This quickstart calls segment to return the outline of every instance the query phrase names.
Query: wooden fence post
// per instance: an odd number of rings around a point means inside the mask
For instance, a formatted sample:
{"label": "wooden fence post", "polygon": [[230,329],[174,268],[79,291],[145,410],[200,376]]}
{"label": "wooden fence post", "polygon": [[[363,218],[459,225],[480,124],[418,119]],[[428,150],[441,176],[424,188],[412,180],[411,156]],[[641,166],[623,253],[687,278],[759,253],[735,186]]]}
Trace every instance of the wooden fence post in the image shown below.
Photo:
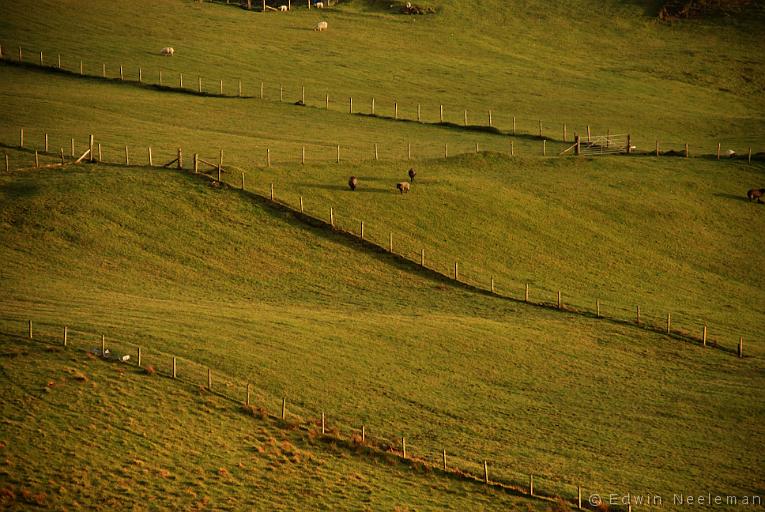
{"label": "wooden fence post", "polygon": [[581,486],[577,486],[577,505],[578,509],[582,510],[582,499]]}
{"label": "wooden fence post", "polygon": [[20,128],[20,142],[19,147],[22,148],[24,147],[24,128]]}
{"label": "wooden fence post", "polygon": [[514,137],[516,134],[516,118],[517,117],[513,116],[512,121],[512,133]]}
{"label": "wooden fence post", "polygon": [[394,101],[394,119],[398,120],[398,106],[397,101]]}
{"label": "wooden fence post", "polygon": [[596,317],[599,318],[601,317],[600,305],[600,301],[598,298],[596,301]]}
{"label": "wooden fence post", "polygon": [[325,414],[323,410],[321,413],[321,431],[322,435],[324,435],[326,431],[325,428]]}
{"label": "wooden fence post", "polygon": [[707,327],[706,323],[703,327],[702,338],[702,343],[705,348],[707,345]]}
{"label": "wooden fence post", "polygon": [[529,476],[529,494],[532,496],[534,496],[534,479],[533,474]]}
{"label": "wooden fence post", "polygon": [[102,358],[106,358],[105,338],[105,335],[102,334],[101,343],[101,356]]}
{"label": "wooden fence post", "polygon": [[125,147],[125,164],[128,165],[129,165],[129,150],[127,144]]}
{"label": "wooden fence post", "polygon": [[660,153],[660,148],[659,141],[660,140],[656,139],[655,146],[655,156],[657,156],[658,157]]}
{"label": "wooden fence post", "polygon": [[176,358],[174,355],[172,358],[172,377],[174,380],[177,376],[177,363]]}
{"label": "wooden fence post", "polygon": [[23,57],[22,48],[23,47],[19,46],[19,50],[18,53],[19,57],[19,61],[20,63],[23,62]]}
{"label": "wooden fence post", "polygon": [[512,139],[510,142],[510,155],[513,156],[514,156],[514,142]]}
{"label": "wooden fence post", "polygon": [[561,291],[559,290],[557,293],[557,309],[559,309],[559,311],[562,307],[561,295]]}
{"label": "wooden fence post", "polygon": [[443,468],[444,472],[447,472],[446,449],[443,449],[442,454]]}
{"label": "wooden fence post", "polygon": [[183,74],[181,73],[179,73],[179,88],[183,89]]}
{"label": "wooden fence post", "polygon": [[274,185],[272,182],[270,185],[270,200],[273,201],[274,201]]}
{"label": "wooden fence post", "polygon": [[591,126],[587,125],[587,142],[591,142],[591,136],[590,127]]}
{"label": "wooden fence post", "polygon": [[419,103],[417,105],[417,121],[420,122],[421,122],[421,107]]}
{"label": "wooden fence post", "polygon": [[305,87],[303,84],[301,87],[301,102],[304,106],[305,104]]}
{"label": "wooden fence post", "polygon": [[685,158],[688,158],[689,156],[689,152],[688,143],[685,143]]}
{"label": "wooden fence post", "polygon": [[448,143],[445,143],[444,146],[444,158],[448,158]]}
{"label": "wooden fence post", "polygon": [[138,75],[138,79],[139,83],[142,83],[142,69],[139,65],[138,71],[139,71]]}
{"label": "wooden fence post", "polygon": [[362,425],[362,430],[361,428],[362,434],[362,443],[365,442],[366,438],[366,432],[365,425]]}
{"label": "wooden fence post", "polygon": [[421,250],[421,259],[420,263],[423,268],[425,265],[425,250],[423,247]]}
{"label": "wooden fence post", "polygon": [[407,143],[407,160],[411,160],[411,144],[409,143]]}
{"label": "wooden fence post", "polygon": [[459,275],[458,262],[455,261],[454,268],[454,278],[457,282],[459,279]]}
{"label": "wooden fence post", "polygon": [[68,327],[66,326],[64,326],[63,345],[65,347],[67,346],[68,332]]}
{"label": "wooden fence post", "polygon": [[407,458],[406,447],[406,442],[405,437],[402,437],[402,448],[403,458],[405,459]]}
{"label": "wooden fence post", "polygon": [[716,158],[719,162],[720,158],[721,143],[718,142],[717,147]]}
{"label": "wooden fence post", "polygon": [[241,97],[242,95],[242,82],[240,78],[238,81],[238,97]]}
{"label": "wooden fence post", "polygon": [[75,157],[75,145],[74,138],[71,138],[70,141],[70,147],[71,157]]}
{"label": "wooden fence post", "polygon": [[123,67],[124,66],[120,65],[120,79],[121,81],[124,80]]}
{"label": "wooden fence post", "polygon": [[361,221],[360,226],[360,237],[362,241],[364,238],[364,223],[365,222]]}
{"label": "wooden fence post", "polygon": [[283,398],[282,400],[281,419],[284,420],[286,419],[286,398]]}
{"label": "wooden fence post", "polygon": [[631,134],[627,134],[626,151],[627,154],[632,154],[632,147],[631,138]]}
{"label": "wooden fence post", "polygon": [[527,283],[526,282],[525,289],[524,301],[527,303],[529,302],[529,284]]}
{"label": "wooden fence post", "polygon": [[444,122],[443,111],[443,105],[440,105],[440,111],[439,115],[440,123],[442,123]]}
{"label": "wooden fence post", "polygon": [[334,219],[334,214],[333,207],[330,207],[330,221],[331,227],[335,228]]}
{"label": "wooden fence post", "polygon": [[371,115],[374,116],[375,114],[375,99],[376,98],[372,97],[371,102]]}
{"label": "wooden fence post", "polygon": [[264,84],[261,80],[260,87],[260,95],[259,95],[261,100],[265,99],[264,98]]}
{"label": "wooden fence post", "polygon": [[95,160],[94,147],[94,135],[90,133],[89,138],[89,160],[92,162],[96,161]]}
{"label": "wooden fence post", "polygon": [[301,213],[304,213],[303,197],[301,195],[299,199],[300,205],[300,209]]}
{"label": "wooden fence post", "polygon": [[198,78],[198,92],[201,93],[202,93],[202,79],[200,75]]}
{"label": "wooden fence post", "polygon": [[222,168],[223,158],[223,152],[222,148],[219,148],[219,160],[217,168],[218,176],[218,180],[220,183],[221,179]]}
{"label": "wooden fence post", "polygon": [[493,127],[492,114],[492,112],[490,108],[488,111],[488,121],[489,127]]}
{"label": "wooden fence post", "polygon": [[102,162],[103,161],[102,152],[102,148],[100,143],[97,144],[98,152],[98,162]]}
{"label": "wooden fence post", "polygon": [[142,351],[140,346],[138,346],[137,355],[137,366],[140,367],[142,366]]}
{"label": "wooden fence post", "polygon": [[222,96],[223,96],[223,81],[221,78],[219,81],[219,95]]}
{"label": "wooden fence post", "polygon": [[151,145],[148,148],[148,158],[149,166],[152,167],[153,167],[153,162]]}
{"label": "wooden fence post", "polygon": [[33,325],[32,320],[28,320],[28,335],[29,339],[33,339]]}
{"label": "wooden fence post", "polygon": [[543,139],[543,156],[546,156],[546,140]]}
{"label": "wooden fence post", "polygon": [[183,167],[183,157],[182,148],[179,147],[177,151],[177,156],[178,154],[177,161],[177,169],[182,171]]}
{"label": "wooden fence post", "polygon": [[44,136],[44,153],[48,153],[49,151],[49,140],[48,133],[45,133]]}
{"label": "wooden fence post", "polygon": [[193,170],[194,174],[198,174],[198,166],[199,162],[198,153],[194,153],[192,159],[193,166]]}
{"label": "wooden fence post", "polygon": [[162,71],[160,70],[158,74],[159,76],[159,86],[162,87],[163,85],[162,75]]}
{"label": "wooden fence post", "polygon": [[374,154],[375,160],[376,162],[379,158],[378,157],[378,145],[376,142],[374,145]]}
{"label": "wooden fence post", "polygon": [[284,101],[283,100],[283,86],[284,85],[280,84],[280,102]]}
{"label": "wooden fence post", "polygon": [[752,164],[751,163],[752,150],[750,146],[748,149],[748,164]]}
{"label": "wooden fence post", "polygon": [[271,161],[270,152],[270,148],[267,148],[267,167],[271,167]]}
{"label": "wooden fence post", "polygon": [[209,367],[207,373],[208,380],[208,384],[207,386],[209,391],[212,391],[212,375],[211,370]]}
{"label": "wooden fence post", "polygon": [[667,325],[666,330],[667,334],[670,334],[671,332],[671,313],[667,313]]}
{"label": "wooden fence post", "polygon": [[329,97],[328,93],[326,93],[325,100],[325,110],[329,110]]}
{"label": "wooden fence post", "polygon": [[244,191],[245,189],[245,176],[243,170],[241,173],[241,190]]}
{"label": "wooden fence post", "polygon": [[351,97],[349,97],[349,113],[352,114],[353,112],[353,98]]}
{"label": "wooden fence post", "polygon": [[566,142],[567,140],[567,127],[566,123],[563,123],[563,142]]}
{"label": "wooden fence post", "polygon": [[486,459],[484,462],[484,480],[486,484],[489,484],[489,480],[488,465]]}
{"label": "wooden fence post", "polygon": [[391,231],[389,234],[389,252],[393,253],[393,234]]}
{"label": "wooden fence post", "polygon": [[543,121],[539,120],[539,136],[541,139],[542,135],[542,122]]}
{"label": "wooden fence post", "polygon": [[304,165],[305,163],[305,146],[302,146],[301,151],[301,165]]}
{"label": "wooden fence post", "polygon": [[479,152],[479,144],[477,141],[475,144],[475,153],[478,154]]}
{"label": "wooden fence post", "polygon": [[638,304],[636,307],[636,322],[639,327],[640,324],[640,307]]}
{"label": "wooden fence post", "polygon": [[492,275],[491,280],[491,293],[495,293],[495,287],[494,278]]}
{"label": "wooden fence post", "polygon": [[574,140],[575,144],[575,155],[578,156],[581,154],[580,149],[581,145],[580,144],[580,138],[578,134],[575,134]]}
{"label": "wooden fence post", "polygon": [[79,73],[81,75],[83,75],[83,62],[84,61],[80,60]]}
{"label": "wooden fence post", "polygon": [[739,343],[738,346],[738,356],[739,358],[743,358],[743,337],[740,337]]}
{"label": "wooden fence post", "polygon": [[39,158],[37,149],[35,147],[34,154],[34,166],[35,168],[39,168]]}
{"label": "wooden fence post", "polygon": [[10,170],[9,165],[9,157],[7,153],[5,153],[5,169],[7,173]]}
{"label": "wooden fence post", "polygon": [[467,110],[464,110],[464,126],[467,126],[468,124],[467,114]]}
{"label": "wooden fence post", "polygon": [[251,402],[251,384],[249,383],[247,383],[246,388],[246,406],[250,406]]}
{"label": "wooden fence post", "polygon": [[340,145],[337,145],[337,158],[336,160],[339,165],[340,162]]}

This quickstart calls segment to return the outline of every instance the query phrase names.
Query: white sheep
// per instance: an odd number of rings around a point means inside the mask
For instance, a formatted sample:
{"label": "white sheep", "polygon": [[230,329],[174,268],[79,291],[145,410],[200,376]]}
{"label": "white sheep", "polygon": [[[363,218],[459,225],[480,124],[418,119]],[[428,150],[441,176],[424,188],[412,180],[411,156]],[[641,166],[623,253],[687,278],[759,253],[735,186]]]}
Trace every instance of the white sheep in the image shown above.
{"label": "white sheep", "polygon": [[734,150],[730,149],[727,152],[729,158],[734,158],[736,156],[736,152]]}
{"label": "white sheep", "polygon": [[316,2],[315,5],[315,7],[320,9],[324,8],[324,3],[322,2]]}
{"label": "white sheep", "polygon": [[314,30],[317,31],[324,31],[328,29],[328,25],[326,21],[320,21],[316,26]]}
{"label": "white sheep", "polygon": [[285,5],[281,5],[280,4],[279,9],[282,12],[286,12],[288,11],[288,7]]}
{"label": "white sheep", "polygon": [[162,48],[161,53],[160,51],[161,55],[166,56],[173,56],[175,51],[174,48],[170,47],[164,47],[166,48]]}

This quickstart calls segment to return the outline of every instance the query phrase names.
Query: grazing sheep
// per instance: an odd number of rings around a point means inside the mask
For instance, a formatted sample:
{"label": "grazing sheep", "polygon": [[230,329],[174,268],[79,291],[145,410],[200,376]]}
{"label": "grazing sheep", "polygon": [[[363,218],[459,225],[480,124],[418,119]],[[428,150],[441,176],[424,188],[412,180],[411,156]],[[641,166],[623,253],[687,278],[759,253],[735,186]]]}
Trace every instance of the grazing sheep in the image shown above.
{"label": "grazing sheep", "polygon": [[161,49],[161,55],[166,56],[173,56],[174,54],[174,48],[170,47],[166,47]]}
{"label": "grazing sheep", "polygon": [[401,194],[408,193],[410,189],[410,184],[406,182],[399,182],[396,186],[396,187],[400,192]]}
{"label": "grazing sheep", "polygon": [[316,31],[324,31],[328,29],[328,25],[326,21],[322,21],[318,23],[314,29]]}
{"label": "grazing sheep", "polygon": [[413,182],[416,175],[416,171],[412,168],[410,168],[408,172],[408,175],[410,179],[410,182],[414,183]]}
{"label": "grazing sheep", "polygon": [[750,189],[747,193],[747,198],[751,201],[757,198],[757,202],[762,204],[763,203],[762,199],[761,199],[764,194],[765,196],[765,188],[760,188],[762,189]]}
{"label": "grazing sheep", "polygon": [[734,158],[736,156],[736,152],[734,150],[730,149],[727,152],[729,158]]}
{"label": "grazing sheep", "polygon": [[356,191],[355,190],[357,186],[357,179],[355,176],[351,176],[348,181],[348,185],[352,191]]}
{"label": "grazing sheep", "polygon": [[283,12],[287,12],[288,10],[288,6],[284,5],[280,5],[279,8],[280,11]]}
{"label": "grazing sheep", "polygon": [[324,3],[322,2],[316,2],[314,5],[315,7],[320,9],[324,8]]}

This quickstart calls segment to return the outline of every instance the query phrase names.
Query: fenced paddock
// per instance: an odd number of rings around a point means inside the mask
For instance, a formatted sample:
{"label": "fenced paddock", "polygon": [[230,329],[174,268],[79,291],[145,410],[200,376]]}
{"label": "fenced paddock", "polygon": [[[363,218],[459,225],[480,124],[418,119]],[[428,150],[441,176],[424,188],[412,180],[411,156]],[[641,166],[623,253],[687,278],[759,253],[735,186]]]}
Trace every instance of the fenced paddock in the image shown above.
{"label": "fenced paddock", "polygon": [[17,317],[0,316],[6,335],[19,342],[62,347],[67,351],[87,353],[107,364],[123,365],[139,370],[150,378],[164,378],[191,389],[203,389],[229,402],[245,416],[254,416],[255,421],[269,421],[280,427],[318,433],[325,439],[334,441],[338,447],[352,449],[350,453],[359,453],[359,447],[363,447],[362,455],[381,458],[394,456],[401,463],[421,467],[425,466],[434,474],[465,480],[523,497],[551,501],[561,498],[573,509],[589,509],[593,506],[582,500],[592,491],[584,484],[544,474],[544,470],[523,472],[514,467],[494,462],[490,454],[473,454],[467,452],[456,443],[433,452],[422,441],[402,433],[384,432],[374,420],[363,422],[349,418],[336,418],[331,411],[317,409],[316,404],[303,403],[298,396],[277,395],[266,391],[258,385],[256,376],[250,381],[228,375],[217,369],[200,364],[192,360],[163,352],[153,347],[139,346],[122,340],[108,333],[71,325],[31,320],[22,320]]}
{"label": "fenced paddock", "polygon": [[[756,333],[726,325],[713,325],[702,319],[688,317],[681,306],[671,311],[654,311],[639,298],[624,298],[620,301],[604,300],[580,290],[556,289],[547,284],[532,283],[505,277],[499,279],[494,272],[474,265],[462,258],[428,246],[404,233],[397,232],[370,219],[362,219],[336,205],[323,203],[318,205],[313,198],[280,188],[280,184],[251,178],[246,180],[243,168],[227,164],[229,152],[220,150],[214,155],[193,153],[179,148],[172,150],[156,146],[151,149],[153,165],[193,172],[214,182],[236,189],[241,189],[255,199],[300,215],[302,219],[330,228],[377,250],[385,251],[449,282],[498,297],[549,309],[559,310],[563,313],[582,315],[612,321],[661,334],[673,340],[679,340],[704,347],[711,347],[740,357],[744,357],[744,341],[752,338]],[[96,161],[119,165],[146,166],[146,162],[129,162],[130,154],[144,155],[148,158],[149,150],[128,147],[116,144],[103,144],[90,137],[88,142],[80,145],[86,161]],[[61,166],[61,155],[26,151],[30,158],[23,169],[32,170],[46,166]],[[71,165],[73,158],[64,155],[64,165]],[[87,155],[91,139],[94,155]]]}

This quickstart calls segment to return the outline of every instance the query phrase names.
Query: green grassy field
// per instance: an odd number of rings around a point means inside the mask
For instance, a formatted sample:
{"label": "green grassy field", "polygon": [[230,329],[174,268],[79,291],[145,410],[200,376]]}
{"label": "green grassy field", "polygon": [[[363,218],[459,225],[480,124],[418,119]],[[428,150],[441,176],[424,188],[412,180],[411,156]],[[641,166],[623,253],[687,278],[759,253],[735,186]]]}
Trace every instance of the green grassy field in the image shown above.
{"label": "green grassy field", "polygon": [[[561,131],[630,132],[639,150],[678,149],[687,141],[694,156],[717,148],[761,151],[764,130],[762,8],[756,4],[746,16],[662,24],[651,18],[637,2],[609,2],[596,11],[583,2],[442,2],[434,16],[409,17],[390,14],[381,3],[347,2],[331,9],[262,15],[219,4],[164,0],[124,4],[16,3],[4,7],[0,35],[6,60],[23,44],[27,62],[61,53],[63,67],[99,76],[104,62],[111,81],[0,62],[0,137],[12,171],[0,173],[0,341],[5,388],[0,436],[6,461],[0,485],[15,492],[17,508],[44,492],[47,507],[110,508],[122,498],[138,509],[180,508],[545,509],[550,506],[380,461],[368,461],[268,422],[257,423],[201,390],[209,366],[228,393],[238,397],[251,381],[256,403],[275,414],[285,396],[295,417],[314,422],[323,410],[341,431],[361,428],[392,442],[405,436],[411,454],[438,463],[445,448],[454,464],[477,476],[488,459],[493,478],[522,485],[534,473],[539,492],[573,498],[577,485],[602,494],[763,494],[763,412],[763,206],[745,202],[746,189],[763,186],[762,160],[663,157],[543,158],[536,132],[542,118],[550,156],[565,148]],[[77,157],[93,132],[107,162],[123,163],[127,144],[132,162],[143,167],[151,144],[155,163],[169,162],[182,146],[187,169],[194,152],[213,162],[223,149],[226,189],[179,171],[103,164],[32,170],[32,148],[42,149],[46,132],[52,154],[75,140]],[[102,333],[116,350],[144,349],[144,362],[167,374],[172,355],[180,357],[181,385],[88,360],[80,350],[97,347]],[[148,82],[185,75],[186,87],[216,91],[221,78],[229,95],[241,78],[245,95],[255,95],[264,80],[265,99],[215,98],[147,87],[114,79],[121,64],[132,81],[140,65]],[[711,340],[731,350],[743,335],[747,358],[592,315],[598,298],[605,316],[632,319],[639,304],[643,321],[661,326],[670,311],[676,333],[697,337],[706,321]],[[458,260],[461,280],[485,289],[493,276],[498,293],[520,299],[529,282],[532,301],[552,303],[561,289],[565,305],[586,312],[558,311],[486,294],[416,265],[423,247],[429,267],[449,276]],[[69,325],[71,351],[42,350],[13,338],[25,332],[27,319],[35,320],[35,336],[54,343]],[[98,484],[94,472],[70,471],[72,457],[117,475],[114,488]],[[337,231],[266,200],[273,182],[277,200],[326,221],[333,207]],[[393,187],[412,165],[419,171],[411,193],[402,197]],[[471,124],[485,124],[488,108],[499,131],[459,128],[465,108]],[[63,451],[46,460],[35,455],[36,435]],[[363,219],[366,239],[387,248],[391,232],[398,257],[355,238]],[[380,118],[346,113],[349,95],[357,112],[368,113],[372,96]],[[328,33],[310,31],[318,19],[329,20]],[[347,191],[348,175],[359,176],[359,191]],[[445,104],[447,125],[438,126],[438,104]],[[172,59],[157,55],[168,44],[178,51]],[[308,107],[295,106],[304,84]],[[390,120],[394,99],[404,120]],[[420,102],[425,123],[411,122]],[[23,126],[26,150],[15,149]],[[520,134],[510,135],[514,115]],[[243,175],[248,192],[236,190]],[[274,167],[264,165],[267,147]]]}

